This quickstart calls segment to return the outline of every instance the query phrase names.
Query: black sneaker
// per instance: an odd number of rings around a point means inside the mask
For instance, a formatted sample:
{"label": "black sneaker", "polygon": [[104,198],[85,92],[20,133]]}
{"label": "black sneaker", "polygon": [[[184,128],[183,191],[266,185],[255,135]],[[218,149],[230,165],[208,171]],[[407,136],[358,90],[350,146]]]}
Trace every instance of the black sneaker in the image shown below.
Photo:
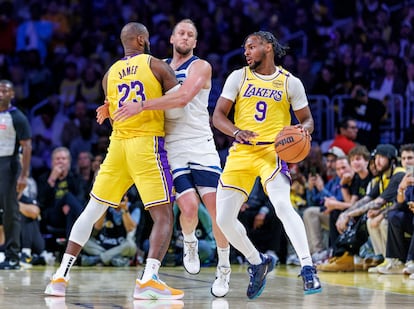
{"label": "black sneaker", "polygon": [[317,275],[315,274],[317,273],[315,267],[311,266],[304,266],[301,271],[300,276],[302,277],[303,281],[304,294],[306,295],[309,294],[320,293],[322,290],[321,284],[319,279]]}
{"label": "black sneaker", "polygon": [[33,264],[32,263],[32,257],[28,255],[27,254],[22,252],[20,255],[20,265],[24,268],[31,268]]}
{"label": "black sneaker", "polygon": [[15,270],[20,269],[20,265],[18,260],[11,260],[7,259],[0,263],[0,269],[11,270]]}
{"label": "black sneaker", "polygon": [[251,265],[248,267],[248,271],[250,278],[249,285],[247,291],[247,296],[249,299],[253,299],[261,295],[266,283],[266,275],[273,270],[276,262],[274,257],[265,254],[261,254],[262,263],[258,265]]}

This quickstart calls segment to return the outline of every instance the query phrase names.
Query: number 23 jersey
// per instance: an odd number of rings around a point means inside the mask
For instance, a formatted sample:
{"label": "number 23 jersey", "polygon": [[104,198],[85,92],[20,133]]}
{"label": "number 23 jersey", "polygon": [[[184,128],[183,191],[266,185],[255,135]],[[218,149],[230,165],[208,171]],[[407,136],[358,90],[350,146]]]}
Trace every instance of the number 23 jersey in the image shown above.
{"label": "number 23 jersey", "polygon": [[[146,54],[140,54],[122,58],[113,64],[108,71],[107,88],[107,99],[110,101],[109,110],[111,118],[113,118],[113,113],[120,107],[122,102],[131,101],[140,104],[139,102],[163,96],[161,85],[154,75],[150,67],[151,56]],[[139,136],[164,136],[164,111],[161,110],[155,111],[144,111],[123,121],[114,121],[113,126],[112,139],[122,139],[131,138]]]}

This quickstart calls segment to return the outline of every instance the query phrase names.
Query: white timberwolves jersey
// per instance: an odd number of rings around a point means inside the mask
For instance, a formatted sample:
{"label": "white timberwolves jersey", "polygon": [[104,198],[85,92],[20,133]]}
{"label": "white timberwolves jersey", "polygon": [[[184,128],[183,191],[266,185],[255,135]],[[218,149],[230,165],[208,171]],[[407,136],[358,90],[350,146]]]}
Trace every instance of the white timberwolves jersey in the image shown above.
{"label": "white timberwolves jersey", "polygon": [[[177,114],[171,115],[166,109],[165,116],[165,129],[166,135],[165,140],[167,144],[178,140],[198,138],[210,139],[213,135],[209,124],[208,101],[210,89],[201,89],[197,95],[183,108],[183,112],[177,117]],[[192,63],[200,58],[194,56],[181,65],[175,72],[177,79],[181,84],[187,77],[188,71]],[[167,63],[171,63],[171,59],[167,59]]]}

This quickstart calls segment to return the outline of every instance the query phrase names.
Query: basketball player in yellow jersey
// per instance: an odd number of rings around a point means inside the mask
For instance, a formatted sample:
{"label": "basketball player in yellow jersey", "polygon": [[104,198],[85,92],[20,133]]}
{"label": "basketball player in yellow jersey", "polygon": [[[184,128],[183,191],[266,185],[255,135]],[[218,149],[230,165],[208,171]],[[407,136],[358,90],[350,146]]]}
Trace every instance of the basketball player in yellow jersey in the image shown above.
{"label": "basketball player in yellow jersey", "polygon": [[[146,111],[121,122],[113,120],[113,129],[107,155],[101,166],[90,194],[91,198],[86,207],[73,226],[67,247],[60,266],[45,290],[46,295],[65,296],[70,270],[82,248],[89,238],[94,224],[106,211],[108,207],[117,207],[126,191],[134,182],[139,191],[145,207],[149,212],[154,222],[150,238],[150,247],[146,264],[142,278],[136,280],[134,299],[181,299],[184,295],[183,291],[170,288],[158,278],[158,270],[166,253],[171,239],[173,223],[172,203],[172,177],[164,148],[164,111]],[[121,41],[124,49],[125,57],[113,64],[104,77],[102,83],[109,107],[111,118],[125,100],[134,101],[139,106],[143,101],[162,96],[165,92],[177,90],[179,84],[172,69],[165,62],[145,54],[149,51],[149,33],[144,25],[137,23],[129,23],[121,30]],[[127,211],[122,216],[130,216]]]}
{"label": "basketball player in yellow jersey", "polygon": [[[270,32],[260,31],[250,34],[246,39],[244,45],[244,53],[248,66],[231,73],[227,79],[213,115],[213,124],[224,133],[235,137],[235,142],[229,153],[217,190],[217,223],[231,244],[244,255],[250,264],[248,269],[250,280],[246,295],[251,299],[258,297],[265,287],[266,275],[274,268],[275,262],[273,257],[258,252],[246,234],[245,228],[237,218],[240,209],[252,188],[256,177],[260,176],[263,185],[300,259],[305,294],[319,293],[322,288],[311,258],[303,221],[291,205],[290,196],[290,177],[287,164],[278,157],[274,150],[274,140],[277,134],[283,127],[291,124],[290,110],[291,106],[300,123],[296,125],[308,134],[312,133],[314,125],[304,88],[300,80],[279,66],[275,66],[275,56],[282,57],[285,53],[285,49]],[[234,123],[227,117],[234,104]]]}

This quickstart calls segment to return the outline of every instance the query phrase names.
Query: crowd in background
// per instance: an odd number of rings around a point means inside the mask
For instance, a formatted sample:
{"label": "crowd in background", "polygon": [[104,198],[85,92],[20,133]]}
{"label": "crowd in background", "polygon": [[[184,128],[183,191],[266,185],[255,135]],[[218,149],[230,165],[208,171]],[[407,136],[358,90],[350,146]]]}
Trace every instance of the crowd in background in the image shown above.
{"label": "crowd in background", "polygon": [[[26,113],[31,123],[33,133],[32,176],[38,185],[38,199],[42,212],[42,233],[54,236],[52,244],[46,242],[46,249],[55,250],[55,240],[66,237],[74,220],[85,202],[96,171],[105,154],[111,130],[109,123],[99,126],[95,120],[95,110],[104,100],[101,84],[102,76],[112,62],[123,54],[118,35],[122,26],[129,21],[139,21],[149,28],[152,54],[160,58],[171,57],[170,38],[172,26],[181,19],[191,17],[199,29],[196,54],[210,62],[213,69],[212,89],[208,106],[212,113],[226,76],[232,70],[245,64],[241,46],[247,34],[260,29],[269,31],[290,48],[281,65],[302,80],[308,95],[322,95],[331,98],[338,94],[350,96],[342,111],[345,121],[338,122],[334,140],[314,140],[312,152],[302,165],[291,167],[294,176],[292,197],[300,213],[308,206],[309,178],[313,172],[309,167],[316,164],[325,183],[336,176],[335,168],[320,165],[330,156],[323,156],[334,146],[348,145],[344,156],[356,145],[365,145],[369,154],[384,140],[382,126],[389,116],[387,101],[393,95],[399,95],[414,111],[414,1],[394,1],[361,0],[351,1],[318,0],[313,1],[223,0],[180,1],[114,0],[94,1],[60,0],[44,1],[2,0],[0,4],[0,76],[13,82],[15,91],[14,104]],[[251,235],[261,235],[255,229],[268,226],[274,230],[273,219],[266,218],[271,207],[266,208],[267,201],[250,209],[248,224]],[[143,260],[141,250],[145,251],[145,214],[136,217],[137,227],[138,262]],[[289,253],[289,244],[282,242],[265,249],[295,264],[295,259]],[[217,147],[223,162],[232,139],[221,134],[213,128]],[[414,143],[413,118],[396,145]],[[48,181],[63,183],[60,197],[49,198],[46,191]],[[56,219],[49,210],[57,204],[70,205],[68,212]],[[51,176],[59,160],[65,163],[65,181]],[[85,265],[97,264],[100,260],[84,258]],[[314,250],[325,258],[333,255],[325,250]],[[240,262],[240,257],[235,252],[234,261]],[[207,224],[205,235],[211,233]],[[215,258],[208,256],[206,264]],[[113,263],[125,264],[124,259]],[[139,201],[139,196],[129,200]]]}

